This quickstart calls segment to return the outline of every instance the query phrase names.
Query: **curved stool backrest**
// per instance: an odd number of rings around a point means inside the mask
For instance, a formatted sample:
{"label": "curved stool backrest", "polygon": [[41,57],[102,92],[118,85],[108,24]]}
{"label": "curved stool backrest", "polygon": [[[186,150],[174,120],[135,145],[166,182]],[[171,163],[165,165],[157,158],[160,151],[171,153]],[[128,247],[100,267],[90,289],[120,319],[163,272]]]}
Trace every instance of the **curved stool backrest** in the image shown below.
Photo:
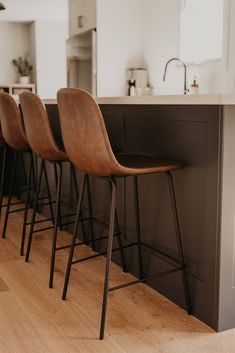
{"label": "curved stool backrest", "polygon": [[27,138],[32,149],[34,153],[40,157],[45,160],[57,160],[66,159],[66,154],[60,149],[55,140],[52,131],[50,123],[47,112],[43,103],[40,98],[36,95],[30,92],[23,92],[19,95],[20,99],[20,102],[25,128]]}
{"label": "curved stool backrest", "polygon": [[3,139],[8,145],[14,149],[19,150],[26,150],[30,148],[25,134],[23,122],[21,113],[19,108],[13,97],[6,93],[0,93],[0,117],[1,127]]}
{"label": "curved stool backrest", "polygon": [[57,95],[62,135],[65,148],[69,158],[79,169],[85,173],[101,176],[106,176],[114,174],[119,170],[119,166],[112,150],[106,129],[102,114],[98,106],[92,97],[86,92],[80,89],[72,88],[64,88],[59,91]]}

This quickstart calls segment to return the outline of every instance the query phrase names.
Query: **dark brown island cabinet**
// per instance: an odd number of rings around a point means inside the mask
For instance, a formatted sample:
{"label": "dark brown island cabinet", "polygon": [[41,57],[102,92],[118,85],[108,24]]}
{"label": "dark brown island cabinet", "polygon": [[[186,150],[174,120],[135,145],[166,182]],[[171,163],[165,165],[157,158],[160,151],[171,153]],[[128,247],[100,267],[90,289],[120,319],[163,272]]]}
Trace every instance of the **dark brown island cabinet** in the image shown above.
{"label": "dark brown island cabinet", "polygon": [[[96,99],[103,114],[112,146],[115,152],[131,152],[150,154],[185,162],[185,169],[174,172],[174,178],[179,215],[193,311],[192,314],[219,332],[235,327],[235,97],[223,95],[199,95],[193,96],[113,97]],[[144,270],[146,275],[170,269],[172,265],[165,262],[151,251],[151,246],[157,247],[161,251],[176,257],[176,248],[173,219],[170,206],[170,197],[166,178],[164,174],[143,176],[139,177],[140,189],[140,209],[142,238],[150,247],[144,248]],[[128,178],[118,180],[119,194],[117,210],[120,228],[126,242],[135,240],[135,226],[133,204],[133,184]],[[182,284],[179,271],[171,275],[151,281],[149,285],[182,307],[185,305]],[[106,183],[94,178],[91,185],[93,198],[93,215],[98,220],[108,221],[108,203],[110,195]],[[57,103],[46,99],[45,103],[57,138],[61,138]],[[127,248],[126,252],[129,272],[137,275],[137,256],[135,248]],[[64,177],[62,196],[65,206],[70,209],[71,200],[67,198],[71,186],[68,172]],[[106,230],[102,223],[95,222],[95,233],[98,237]],[[120,259],[116,252],[112,259],[118,263]],[[99,243],[99,249],[106,248],[106,243]]]}

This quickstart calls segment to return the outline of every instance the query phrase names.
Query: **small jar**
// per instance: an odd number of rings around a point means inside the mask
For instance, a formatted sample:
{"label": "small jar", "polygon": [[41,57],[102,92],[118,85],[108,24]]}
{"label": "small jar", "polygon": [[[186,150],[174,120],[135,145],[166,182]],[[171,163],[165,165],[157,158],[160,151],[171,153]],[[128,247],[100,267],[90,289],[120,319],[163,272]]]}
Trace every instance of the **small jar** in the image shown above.
{"label": "small jar", "polygon": [[193,83],[191,85],[190,90],[190,94],[195,95],[199,93],[199,86],[197,82],[196,77],[194,77]]}
{"label": "small jar", "polygon": [[153,87],[151,87],[149,83],[148,83],[146,87],[144,89],[144,95],[147,96],[151,96],[153,93]]}

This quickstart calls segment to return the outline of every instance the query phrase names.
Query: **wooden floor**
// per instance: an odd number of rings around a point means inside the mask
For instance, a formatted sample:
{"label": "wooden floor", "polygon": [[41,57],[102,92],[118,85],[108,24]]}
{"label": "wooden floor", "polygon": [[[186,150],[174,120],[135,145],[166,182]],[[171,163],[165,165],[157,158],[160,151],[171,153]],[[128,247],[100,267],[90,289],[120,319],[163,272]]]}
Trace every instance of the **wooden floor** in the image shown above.
{"label": "wooden floor", "polygon": [[[23,258],[19,256],[19,244],[22,218],[20,214],[11,214],[6,240],[0,240],[0,353],[109,353],[161,353],[235,353],[235,329],[218,334],[193,317],[188,317],[184,311],[149,287],[142,284],[118,291],[110,295],[106,335],[104,342],[98,340],[104,265],[104,258],[99,258],[73,267],[67,301],[61,301],[61,296],[68,251],[64,250],[57,254],[55,281],[54,289],[48,289],[48,282],[51,236],[51,231],[35,234],[30,262],[26,265]],[[128,274],[123,274],[119,266],[113,265],[112,272],[111,285],[127,281],[132,277]],[[65,232],[60,232],[60,237],[63,244],[70,239]],[[82,247],[80,256],[91,252],[88,248]]]}

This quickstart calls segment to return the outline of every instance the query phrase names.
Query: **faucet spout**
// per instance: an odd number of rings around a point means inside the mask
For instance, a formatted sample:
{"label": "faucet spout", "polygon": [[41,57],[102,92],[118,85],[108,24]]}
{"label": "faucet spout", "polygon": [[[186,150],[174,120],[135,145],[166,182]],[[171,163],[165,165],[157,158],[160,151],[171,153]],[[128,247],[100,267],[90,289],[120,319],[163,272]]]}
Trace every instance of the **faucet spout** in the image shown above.
{"label": "faucet spout", "polygon": [[187,88],[187,69],[186,65],[183,61],[178,58],[173,58],[171,59],[166,63],[164,71],[163,80],[164,82],[166,78],[167,69],[170,62],[171,63],[173,61],[178,61],[183,64],[184,70],[184,94],[186,95],[189,90]]}

